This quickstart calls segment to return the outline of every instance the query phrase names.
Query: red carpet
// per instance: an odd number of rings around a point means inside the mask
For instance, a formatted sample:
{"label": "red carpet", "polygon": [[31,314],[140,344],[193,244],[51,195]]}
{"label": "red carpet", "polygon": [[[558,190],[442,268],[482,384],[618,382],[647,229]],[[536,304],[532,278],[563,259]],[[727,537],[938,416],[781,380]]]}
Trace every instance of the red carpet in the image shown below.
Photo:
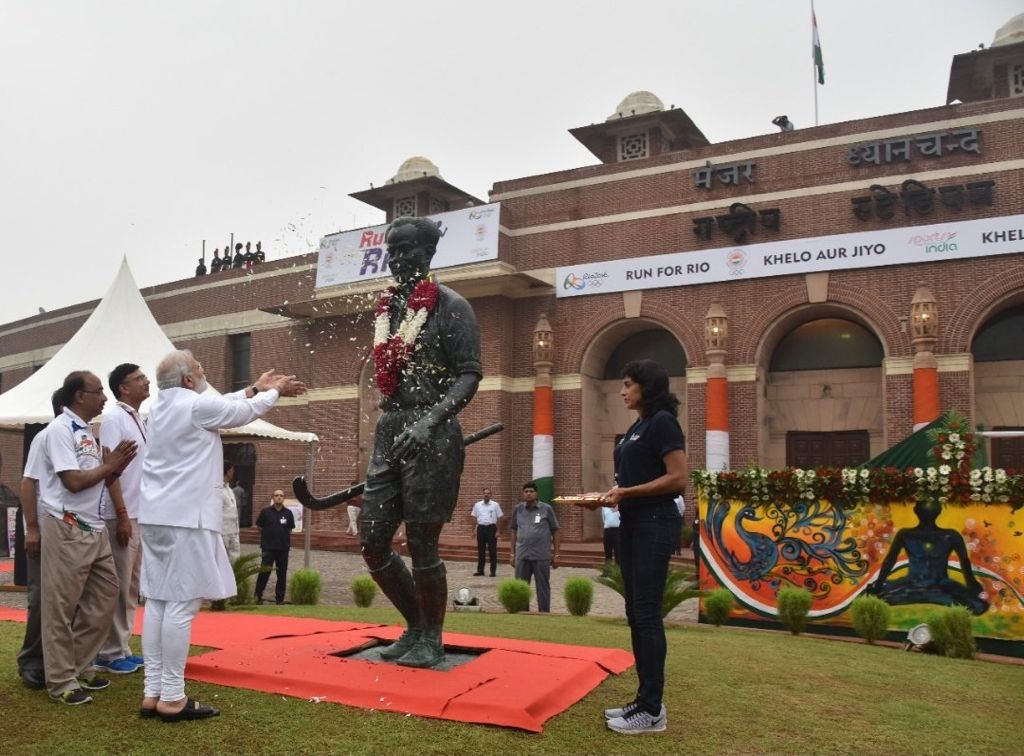
{"label": "red carpet", "polygon": [[[483,651],[478,657],[449,671],[421,670],[333,655],[372,644],[376,640],[394,640],[403,629],[372,624],[248,614],[200,612],[193,625],[192,644],[222,649],[189,658],[185,677],[216,684],[367,708],[459,721],[500,725],[539,733],[547,719],[571,707],[611,674],[622,673],[634,663],[631,654],[619,650],[446,633],[444,639],[447,646]],[[25,621],[25,611],[0,607],[0,620]],[[142,612],[137,615],[136,631],[141,632]]]}
{"label": "red carpet", "polygon": [[0,562],[0,573],[13,572],[14,565],[13,560],[5,560]]}

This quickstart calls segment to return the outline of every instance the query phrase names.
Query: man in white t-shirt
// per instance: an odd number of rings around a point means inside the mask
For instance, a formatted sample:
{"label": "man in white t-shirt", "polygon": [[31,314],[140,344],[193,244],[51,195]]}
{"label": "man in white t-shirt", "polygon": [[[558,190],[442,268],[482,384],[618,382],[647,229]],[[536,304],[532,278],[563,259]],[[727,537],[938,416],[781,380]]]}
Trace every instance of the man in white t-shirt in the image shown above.
{"label": "man in white t-shirt", "polygon": [[116,406],[105,416],[100,433],[101,446],[114,449],[123,439],[136,443],[137,455],[121,474],[120,483],[124,506],[119,515],[109,497],[104,498],[103,514],[118,577],[119,593],[109,633],[96,660],[96,666],[116,674],[127,674],[137,671],[143,664],[142,656],[133,654],[128,642],[134,630],[141,565],[140,540],[138,516],[143,459],[147,445],[147,427],[139,412],[140,405],[149,397],[150,382],[138,365],[126,362],[114,368],[108,379],[109,389],[117,397]]}
{"label": "man in white t-shirt", "polygon": [[111,452],[103,452],[89,422],[101,414],[106,400],[100,379],[88,371],[74,371],[66,377],[60,393],[64,410],[48,427],[41,450],[39,471],[32,471],[39,484],[38,496],[41,507],[41,555],[42,633],[46,686],[52,699],[72,706],[92,701],[88,691],[106,688],[110,683],[92,673],[93,663],[109,628],[118,590],[117,576],[104,520],[101,515],[101,499],[108,490],[118,510],[123,507],[117,478],[135,456],[135,443],[123,441]]}
{"label": "man in white t-shirt", "polygon": [[497,563],[497,541],[498,525],[503,513],[498,502],[491,499],[491,492],[490,488],[483,488],[483,498],[475,503],[470,514],[475,518],[477,523],[476,529],[478,552],[477,570],[473,575],[478,576],[484,576],[485,551],[489,549],[490,563],[490,576],[495,578]]}

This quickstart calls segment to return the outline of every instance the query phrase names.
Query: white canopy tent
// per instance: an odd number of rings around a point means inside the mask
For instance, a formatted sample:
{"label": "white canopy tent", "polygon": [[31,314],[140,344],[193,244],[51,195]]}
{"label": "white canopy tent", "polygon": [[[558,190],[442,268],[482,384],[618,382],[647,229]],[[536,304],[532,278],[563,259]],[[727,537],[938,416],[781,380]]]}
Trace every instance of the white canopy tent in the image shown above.
{"label": "white canopy tent", "polygon": [[[162,358],[176,348],[159,326],[141,295],[125,258],[112,285],[86,321],[65,345],[35,373],[8,391],[0,395],[0,429],[18,430],[31,423],[47,423],[52,419],[51,394],[63,381],[66,375],[75,370],[87,370],[97,375],[106,386],[107,376],[116,365],[126,362],[138,364],[154,383],[152,393],[156,396],[155,375],[157,365]],[[314,443],[319,439],[313,433],[289,431],[262,420],[258,420],[243,427],[222,431],[226,441],[240,437],[253,437]],[[107,412],[114,406],[108,389]],[[146,415],[151,397],[140,409]]]}

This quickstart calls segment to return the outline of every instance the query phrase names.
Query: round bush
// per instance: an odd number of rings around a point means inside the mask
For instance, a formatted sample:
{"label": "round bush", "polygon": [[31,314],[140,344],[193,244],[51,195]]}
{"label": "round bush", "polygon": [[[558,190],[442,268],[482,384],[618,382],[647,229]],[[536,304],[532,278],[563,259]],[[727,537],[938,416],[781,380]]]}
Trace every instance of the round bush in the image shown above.
{"label": "round bush", "polygon": [[734,597],[728,589],[720,588],[709,592],[704,598],[704,612],[709,622],[719,627],[730,615],[734,605]]}
{"label": "round bush", "polygon": [[376,584],[372,578],[368,575],[356,575],[351,582],[351,588],[355,605],[364,609],[371,605],[376,595],[378,589]]}
{"label": "round bush", "polygon": [[777,595],[777,607],[780,621],[794,635],[799,634],[804,628],[807,616],[812,603],[812,596],[806,589],[793,587],[781,588]]}
{"label": "round bush", "polygon": [[322,579],[318,571],[308,568],[297,570],[290,578],[288,588],[292,603],[300,605],[314,605],[318,603],[322,587]]}
{"label": "round bush", "polygon": [[564,587],[564,595],[566,604],[569,611],[573,616],[586,616],[592,607],[593,595],[593,585],[591,581],[582,577],[575,577],[567,580]]}
{"label": "round bush", "polygon": [[885,601],[875,596],[863,595],[854,600],[851,606],[851,617],[854,629],[857,634],[871,644],[885,635],[888,629],[891,613],[891,608]]}
{"label": "round bush", "polygon": [[972,624],[972,615],[965,607],[955,606],[931,614],[927,620],[932,639],[937,651],[947,657],[969,659],[973,658],[976,652],[976,646],[973,635]]}
{"label": "round bush", "polygon": [[515,613],[529,610],[529,606],[532,590],[528,582],[517,579],[508,579],[498,585],[498,599],[509,613]]}

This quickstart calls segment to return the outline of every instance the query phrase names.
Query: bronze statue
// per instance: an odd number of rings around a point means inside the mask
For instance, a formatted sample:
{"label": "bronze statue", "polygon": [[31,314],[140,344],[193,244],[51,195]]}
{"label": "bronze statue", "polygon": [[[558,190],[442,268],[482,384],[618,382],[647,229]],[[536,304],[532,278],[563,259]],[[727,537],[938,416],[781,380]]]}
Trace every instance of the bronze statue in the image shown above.
{"label": "bronze statue", "polygon": [[[429,269],[440,235],[437,224],[424,218],[401,217],[392,222],[385,236],[395,285],[384,292],[377,304],[374,343],[375,374],[383,411],[377,426],[360,516],[362,553],[374,580],[403,616],[408,627],[398,641],[381,651],[381,657],[409,667],[433,667],[444,659],[442,632],[447,600],[446,567],[439,557],[438,540],[444,524],[449,521],[456,504],[464,458],[463,434],[456,415],[474,396],[482,375],[478,326],[471,306],[460,294],[429,281]],[[413,571],[391,548],[392,539],[403,520]]]}

